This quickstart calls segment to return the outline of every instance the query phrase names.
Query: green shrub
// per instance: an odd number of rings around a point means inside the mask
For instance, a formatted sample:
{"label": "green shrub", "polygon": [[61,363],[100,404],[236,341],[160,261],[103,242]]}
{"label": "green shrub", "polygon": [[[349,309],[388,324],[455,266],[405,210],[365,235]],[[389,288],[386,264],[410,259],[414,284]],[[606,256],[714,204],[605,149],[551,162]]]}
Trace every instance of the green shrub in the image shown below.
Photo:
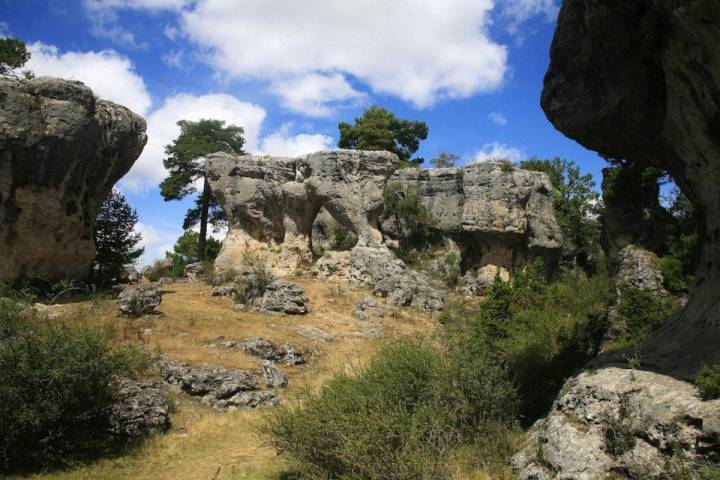
{"label": "green shrub", "polygon": [[245,253],[242,259],[242,268],[243,272],[235,278],[235,286],[237,292],[235,298],[236,302],[246,304],[256,298],[262,297],[268,285],[276,279],[267,267],[264,259],[259,256]]}
{"label": "green shrub", "polygon": [[545,280],[543,262],[536,261],[515,275],[510,282],[498,281],[489,289],[483,302],[475,311],[462,304],[447,309],[441,320],[448,327],[444,338],[449,348],[464,352],[468,358],[497,359],[506,367],[517,388],[521,401],[523,421],[531,422],[545,413],[567,378],[597,354],[604,332],[604,318],[609,295],[609,285],[607,277],[600,275],[589,278],[579,269],[565,272],[557,282],[549,283]]}
{"label": "green shrub", "polygon": [[399,247],[399,256],[404,260],[408,259],[412,250],[425,249],[438,241],[438,233],[432,229],[438,222],[422,203],[417,192],[409,191],[404,191],[401,184],[394,182],[388,184],[384,193],[384,201],[385,215],[394,222],[398,237]]}
{"label": "green shrub", "polygon": [[155,282],[164,277],[177,278],[178,276],[177,272],[173,268],[172,264],[167,260],[158,260],[143,270],[143,274],[150,282]]}
{"label": "green shrub", "polygon": [[494,364],[476,362],[468,363],[441,354],[431,347],[405,341],[385,347],[366,367],[357,369],[353,374],[339,374],[315,394],[308,393],[305,398],[282,406],[267,413],[262,432],[278,451],[288,453],[300,461],[305,478],[370,479],[435,479],[448,478],[447,461],[453,449],[464,439],[503,424],[512,423],[514,393],[503,371]]}
{"label": "green shrub", "polygon": [[631,287],[623,290],[617,305],[617,311],[623,325],[621,336],[611,347],[616,348],[624,348],[638,345],[643,341],[654,331],[666,323],[679,309],[679,305],[675,297],[667,295],[661,295],[649,289],[643,288]]}
{"label": "green shrub", "polygon": [[356,244],[358,240],[357,235],[346,228],[342,226],[336,226],[333,232],[332,250],[345,251],[352,249]]}
{"label": "green shrub", "polygon": [[705,365],[698,375],[695,381],[701,392],[703,399],[707,400],[720,398],[720,364],[717,364],[711,367]]}
{"label": "green shrub", "polygon": [[0,470],[40,469],[53,465],[74,463],[107,448],[109,439],[106,435],[107,409],[113,398],[112,382],[116,375],[126,373],[134,368],[139,357],[136,351],[124,350],[111,351],[104,335],[86,327],[51,322],[18,302],[6,298],[0,300],[0,383],[3,387],[0,391]]}

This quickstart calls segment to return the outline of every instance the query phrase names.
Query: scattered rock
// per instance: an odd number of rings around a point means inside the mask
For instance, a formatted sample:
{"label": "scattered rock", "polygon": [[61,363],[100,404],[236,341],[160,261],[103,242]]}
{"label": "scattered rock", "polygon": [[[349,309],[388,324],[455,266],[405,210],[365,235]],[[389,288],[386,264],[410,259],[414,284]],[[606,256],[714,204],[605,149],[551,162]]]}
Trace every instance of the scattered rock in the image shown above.
{"label": "scattered rock", "polygon": [[203,403],[217,409],[231,409],[244,408],[249,409],[275,405],[279,401],[272,391],[259,391],[259,385],[258,380],[252,372],[246,370],[232,369],[207,364],[200,367],[193,367],[188,364],[168,359],[160,359],[159,364],[162,377],[169,383],[177,386],[183,391],[191,395],[201,397]]}
{"label": "scattered rock", "polygon": [[165,286],[174,283],[175,280],[173,278],[169,277],[161,277],[156,283],[161,286]]}
{"label": "scattered rock", "polygon": [[184,269],[183,274],[188,280],[192,281],[196,281],[200,279],[205,273],[205,268],[203,262],[194,262],[187,265]]}
{"label": "scattered rock", "polygon": [[147,140],[145,120],[122,106],[96,98],[92,90],[80,82],[48,77],[38,77],[27,80],[3,76],[0,81],[0,213],[0,284],[18,284],[26,280],[40,280],[49,284],[70,279],[81,282],[88,277],[95,254],[93,230],[99,206],[119,179],[128,172],[140,154]]}
{"label": "scattered rock", "polygon": [[304,364],[306,359],[303,354],[292,346],[286,344],[282,345],[278,345],[272,342],[263,339],[259,337],[251,337],[237,344],[238,348],[251,355],[267,360],[275,361],[290,366]]}
{"label": "scattered rock", "polygon": [[237,294],[237,289],[233,286],[214,286],[211,292],[212,296],[233,296]]}
{"label": "scattered rock", "polygon": [[444,308],[444,294],[430,285],[429,279],[426,275],[416,272],[410,271],[402,261],[394,256],[387,247],[358,247],[351,249],[351,280],[357,284],[373,287],[373,294],[387,298],[387,303],[394,306],[407,306],[426,311],[438,311]]}
{"label": "scattered rock", "polygon": [[301,335],[312,340],[322,341],[329,342],[335,340],[335,336],[315,326],[309,325],[299,325],[295,327],[295,331]]}
{"label": "scattered rock", "polygon": [[318,259],[313,268],[312,273],[319,278],[338,280],[347,280],[350,276],[350,251],[327,251],[322,257]]}
{"label": "scattered rock", "polygon": [[695,386],[657,373],[616,368],[607,368],[591,372],[585,372],[568,381],[557,398],[547,418],[540,420],[533,426],[527,446],[513,458],[513,466],[522,480],[538,480],[556,478],[584,480],[607,478],[614,472],[622,472],[628,478],[670,478],[668,470],[673,463],[680,463],[692,471],[703,465],[720,466],[720,400],[701,401]]}
{"label": "scattered rock", "polygon": [[267,387],[276,388],[286,387],[288,382],[287,378],[280,368],[271,360],[262,360],[260,364],[260,373]]}
{"label": "scattered rock", "polygon": [[123,283],[132,284],[137,284],[141,277],[140,273],[132,266],[128,266],[124,272],[124,277],[122,280]]}
{"label": "scattered rock", "polygon": [[488,288],[493,285],[496,279],[505,282],[509,281],[510,275],[507,269],[493,265],[485,265],[476,272],[468,271],[462,278],[460,284],[460,290],[465,293],[473,295],[483,295]]}
{"label": "scattered rock", "polygon": [[266,289],[262,296],[257,303],[258,310],[265,312],[272,312],[289,314],[294,315],[303,315],[308,313],[308,309],[306,304],[308,300],[302,287],[294,283],[282,280],[274,280]]}
{"label": "scattered rock", "polygon": [[144,284],[132,285],[123,289],[118,298],[118,309],[120,314],[135,317],[154,313],[156,307],[161,304],[162,299],[160,291],[156,284]]}
{"label": "scattered rock", "polygon": [[170,427],[169,412],[169,406],[166,399],[166,389],[160,381],[149,381],[139,382],[128,379],[120,379],[117,386],[117,400],[110,406],[109,430],[113,435],[124,438],[136,438],[143,437],[153,434],[165,432]]}
{"label": "scattered rock", "polygon": [[371,317],[383,317],[384,313],[379,304],[375,298],[369,296],[364,299],[358,303],[352,313],[354,316],[363,320],[366,320]]}

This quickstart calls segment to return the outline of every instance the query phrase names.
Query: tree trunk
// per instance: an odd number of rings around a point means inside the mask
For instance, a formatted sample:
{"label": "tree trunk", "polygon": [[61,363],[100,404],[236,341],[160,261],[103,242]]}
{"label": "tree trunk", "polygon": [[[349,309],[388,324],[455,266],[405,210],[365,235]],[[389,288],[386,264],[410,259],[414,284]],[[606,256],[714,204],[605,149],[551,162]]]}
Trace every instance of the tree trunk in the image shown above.
{"label": "tree trunk", "polygon": [[206,241],[207,231],[208,215],[211,191],[206,177],[204,179],[201,207],[200,228],[198,243],[197,260],[201,262],[205,260],[206,254]]}

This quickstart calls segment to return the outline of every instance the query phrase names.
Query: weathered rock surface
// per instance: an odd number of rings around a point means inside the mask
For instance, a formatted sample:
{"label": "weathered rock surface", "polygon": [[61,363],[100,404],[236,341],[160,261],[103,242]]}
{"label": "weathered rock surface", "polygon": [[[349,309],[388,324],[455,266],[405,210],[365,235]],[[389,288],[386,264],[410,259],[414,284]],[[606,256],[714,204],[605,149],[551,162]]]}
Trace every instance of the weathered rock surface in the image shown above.
{"label": "weathered rock surface", "polygon": [[[418,195],[422,203],[437,221],[435,228],[445,233],[460,247],[464,269],[492,264],[509,268],[522,265],[529,254],[545,256],[551,260],[557,258],[562,242],[562,236],[554,214],[553,188],[547,175],[539,172],[517,169],[506,163],[489,161],[471,164],[461,168],[409,169],[396,170],[387,184],[398,184],[401,192],[408,192]],[[392,235],[394,228],[392,219],[385,219],[382,224],[383,231]]]}
{"label": "weathered rock surface", "polygon": [[303,353],[295,348],[287,344],[279,345],[273,342],[257,337],[250,337],[241,342],[237,343],[234,347],[240,349],[249,354],[265,360],[269,360],[278,362],[288,366],[300,365],[305,363],[305,357]]}
{"label": "weathered rock surface", "polygon": [[124,107],[96,98],[91,90],[80,82],[44,77],[27,80],[6,78],[0,78],[0,259],[0,283],[19,283],[25,280],[55,282],[69,278],[82,281],[88,276],[95,253],[93,229],[99,206],[117,181],[126,174],[140,154],[147,140],[145,120]]}
{"label": "weathered rock surface", "polygon": [[220,153],[208,156],[206,164],[207,176],[213,191],[229,217],[229,234],[215,263],[217,271],[227,271],[242,263],[242,256],[253,251],[267,251],[267,246],[281,250],[279,258],[272,258],[274,270],[285,273],[310,265],[312,258],[310,242],[313,222],[322,207],[343,226],[357,234],[359,245],[380,244],[383,238],[377,227],[377,220],[383,208],[383,195],[385,183],[400,162],[395,155],[387,152],[371,152],[352,150],[338,150],[316,153],[297,158],[286,158],[247,156],[238,157]]}
{"label": "weathered rock surface", "polygon": [[234,410],[239,408],[250,409],[272,406],[279,402],[274,392],[260,389],[258,378],[251,372],[246,370],[230,369],[213,365],[203,365],[198,367],[168,359],[160,359],[159,364],[161,376],[169,383],[178,387],[183,391],[194,396],[200,396],[203,403],[220,410]]}
{"label": "weathered rock surface", "polygon": [[374,297],[367,297],[355,305],[352,315],[363,320],[367,320],[371,317],[383,317],[384,313],[380,305]]}
{"label": "weathered rock surface", "polygon": [[293,315],[304,315],[308,313],[308,300],[302,287],[295,283],[282,280],[275,280],[268,285],[263,294],[257,301],[256,305],[259,311],[274,313],[283,313]]}
{"label": "weathered rock surface", "polygon": [[510,275],[507,269],[493,265],[485,265],[476,271],[470,270],[463,276],[460,282],[460,290],[471,295],[481,295],[485,293],[490,286],[491,286],[498,280],[505,282],[509,281]]}
{"label": "weathered rock surface", "polygon": [[260,374],[267,387],[274,388],[283,388],[287,386],[288,381],[286,376],[278,366],[272,360],[262,360],[260,364]]}
{"label": "weathered rock surface", "polygon": [[183,275],[186,278],[191,281],[197,281],[206,273],[204,264],[201,262],[194,262],[189,264],[184,268]]}
{"label": "weathered rock surface", "polygon": [[513,465],[521,480],[559,479],[592,480],[610,478],[610,474],[622,475],[626,478],[679,478],[670,476],[671,469],[686,467],[690,472],[702,466],[720,467],[720,400],[702,401],[694,385],[655,373],[608,367],[595,372],[585,372],[568,381],[547,417],[534,424],[529,441],[525,448],[513,458]]}
{"label": "weathered rock surface", "polygon": [[[398,158],[387,152],[339,150],[316,153],[295,159],[214,154],[208,157],[206,169],[211,186],[224,210],[230,213],[230,231],[216,262],[216,269],[221,272],[239,268],[244,255],[261,255],[274,272],[281,274],[293,273],[296,269],[309,267],[312,260],[312,240],[325,249],[331,245],[331,230],[341,226],[358,237],[349,262],[364,248],[381,249],[393,241],[393,221],[386,220],[379,226],[384,208],[384,195],[389,184],[398,184],[403,192],[416,192],[438,222],[435,227],[458,244],[464,270],[490,263],[510,268],[522,264],[529,255],[543,255],[552,263],[557,257],[562,241],[560,230],[554,217],[552,186],[546,174],[521,170],[496,162],[481,163],[457,169],[398,169]],[[347,256],[341,252],[329,252],[318,261],[313,270],[320,277],[347,278]],[[407,291],[398,295],[397,304],[413,303],[436,304],[436,300],[417,302],[408,299]],[[423,278],[413,282],[425,288]]]}
{"label": "weathered rock surface", "polygon": [[118,310],[120,314],[130,316],[139,316],[154,313],[156,307],[161,304],[162,298],[160,291],[157,284],[151,283],[149,284],[143,284],[131,285],[122,290],[118,297]]}
{"label": "weathered rock surface", "polygon": [[[716,29],[720,6],[716,0],[669,1],[639,0],[633,2],[564,0],[550,53],[551,63],[545,78],[541,104],[549,119],[559,130],[583,145],[611,158],[627,159],[638,165],[653,166],[667,170],[704,218],[703,253],[696,276],[698,280],[683,311],[666,326],[655,333],[638,349],[642,366],[685,378],[693,377],[703,365],[720,363],[720,296],[720,209],[720,136],[718,126],[720,115],[720,30]],[[606,362],[623,361],[609,355]]]}
{"label": "weathered rock surface", "polygon": [[237,289],[233,286],[215,286],[211,291],[211,296],[233,296],[237,294]]}
{"label": "weathered rock surface", "polygon": [[616,283],[618,291],[618,295],[621,295],[622,290],[628,288],[635,288],[648,289],[659,294],[666,294],[663,284],[664,280],[658,257],[652,252],[633,245],[628,245],[620,250],[618,260],[619,266]]}
{"label": "weathered rock surface", "polygon": [[123,438],[137,438],[164,432],[168,429],[170,425],[168,404],[166,400],[166,389],[160,381],[150,381],[140,382],[128,379],[121,379],[117,386],[117,400],[110,406],[109,425],[109,430],[113,435]]}
{"label": "weathered rock surface", "polygon": [[375,295],[386,297],[388,304],[395,306],[407,306],[426,311],[438,311],[443,309],[445,300],[443,293],[430,285],[429,278],[424,274],[412,271],[385,246],[375,247],[367,247],[357,246],[351,250],[351,262],[350,279],[354,283],[371,287]]}

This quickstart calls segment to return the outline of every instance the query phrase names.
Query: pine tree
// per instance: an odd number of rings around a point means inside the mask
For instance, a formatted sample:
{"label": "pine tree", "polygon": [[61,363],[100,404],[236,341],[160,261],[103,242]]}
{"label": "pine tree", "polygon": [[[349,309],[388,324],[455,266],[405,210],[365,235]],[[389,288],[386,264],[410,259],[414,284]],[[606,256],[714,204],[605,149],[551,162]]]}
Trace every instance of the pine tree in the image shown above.
{"label": "pine tree", "polygon": [[96,285],[105,286],[115,283],[122,277],[127,266],[131,264],[143,254],[143,248],[136,248],[142,237],[140,233],[135,232],[134,228],[138,220],[137,212],[129,206],[124,196],[117,190],[112,190],[102,203],[99,210],[95,225],[95,232],[96,254],[93,271],[93,280]]}
{"label": "pine tree", "polygon": [[244,128],[233,125],[226,126],[224,121],[208,119],[203,119],[197,122],[183,120],[178,122],[182,132],[174,142],[166,146],[165,153],[169,156],[162,161],[170,175],[160,183],[161,194],[166,201],[179,200],[196,192],[195,183],[197,179],[203,178],[203,188],[195,202],[196,206],[188,210],[183,226],[186,230],[199,221],[200,229],[196,257],[199,262],[206,259],[207,224],[211,223],[218,228],[225,218],[211,190],[204,171],[204,157],[210,153],[223,152],[240,155],[244,154]]}

